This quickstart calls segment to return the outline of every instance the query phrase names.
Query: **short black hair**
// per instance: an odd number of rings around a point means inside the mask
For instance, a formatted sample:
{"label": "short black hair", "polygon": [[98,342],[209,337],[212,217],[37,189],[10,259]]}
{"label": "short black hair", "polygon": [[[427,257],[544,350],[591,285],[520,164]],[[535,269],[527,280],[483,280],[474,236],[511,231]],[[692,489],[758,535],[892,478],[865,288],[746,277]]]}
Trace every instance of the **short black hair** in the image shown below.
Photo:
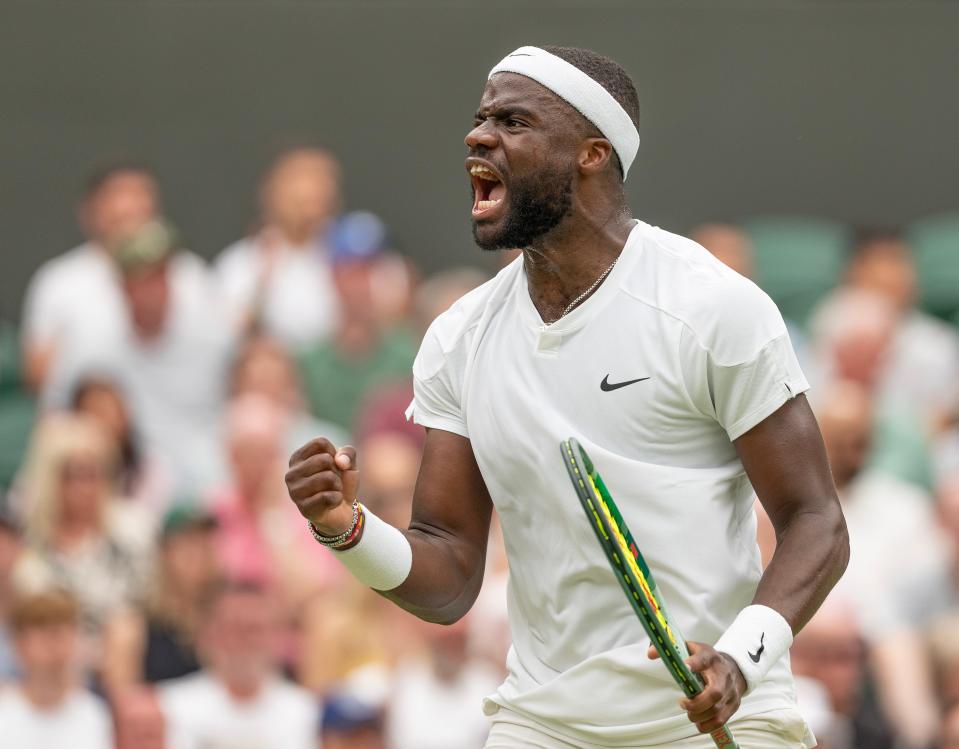
{"label": "short black hair", "polygon": [[156,184],[157,178],[155,171],[143,161],[133,158],[121,157],[103,161],[96,165],[85,180],[82,191],[82,200],[88,200],[94,196],[111,180],[118,175],[126,173],[138,174],[146,177]]}
{"label": "short black hair", "polygon": [[[620,64],[610,58],[590,50],[582,48],[550,45],[541,47],[542,49],[566,61],[585,73],[598,83],[603,86],[624,109],[638,130],[640,123],[640,110],[638,93],[630,76]],[[613,153],[621,176],[623,171],[618,155]]]}
{"label": "short black hair", "polygon": [[905,243],[905,238],[903,233],[900,229],[892,227],[859,227],[854,233],[850,247],[849,259],[854,260],[864,257],[881,245]]}

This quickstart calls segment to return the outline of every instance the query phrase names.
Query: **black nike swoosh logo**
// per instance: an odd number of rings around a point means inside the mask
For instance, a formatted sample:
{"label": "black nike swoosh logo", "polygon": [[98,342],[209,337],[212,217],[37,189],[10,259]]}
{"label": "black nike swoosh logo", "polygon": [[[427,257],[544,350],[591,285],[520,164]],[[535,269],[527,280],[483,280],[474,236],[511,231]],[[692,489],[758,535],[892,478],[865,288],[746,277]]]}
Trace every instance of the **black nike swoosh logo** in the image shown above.
{"label": "black nike swoosh logo", "polygon": [[750,658],[753,662],[758,664],[764,651],[765,647],[763,642],[764,638],[764,631],[761,636],[760,642],[760,646],[755,654],[748,651],[747,652]]}
{"label": "black nike swoosh logo", "polygon": [[644,377],[617,383],[609,383],[607,374],[602,381],[600,385],[602,391],[609,392],[632,384],[650,379],[650,377]]}

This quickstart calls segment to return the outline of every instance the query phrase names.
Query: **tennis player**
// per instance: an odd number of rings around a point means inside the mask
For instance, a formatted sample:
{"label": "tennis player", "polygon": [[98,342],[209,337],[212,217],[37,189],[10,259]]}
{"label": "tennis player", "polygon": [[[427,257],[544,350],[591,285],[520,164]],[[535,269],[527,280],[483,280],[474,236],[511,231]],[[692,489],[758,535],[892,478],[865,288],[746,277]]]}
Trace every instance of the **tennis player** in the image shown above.
{"label": "tennis player", "polygon": [[[481,586],[492,508],[500,515],[510,566],[509,611],[513,641],[506,680],[484,705],[493,722],[487,747],[710,747],[708,732],[727,722],[743,748],[812,747],[815,741],[797,710],[788,659],[789,645],[840,576],[848,558],[847,535],[818,429],[803,392],[808,389],[777,308],[763,292],[693,242],[630,217],[623,184],[639,148],[637,93],[627,73],[613,61],[583,49],[521,47],[491,69],[467,142],[474,239],[485,250],[522,248],[524,253],[489,282],[468,294],[432,324],[416,359],[410,416],[429,430],[407,530],[394,529],[357,502],[359,475],[355,450],[318,437],[292,455],[286,484],[317,540],[329,546],[358,579],[425,620],[449,624],[467,613]],[[641,546],[677,624],[691,641],[689,665],[708,685],[696,699],[684,699],[655,653],[616,581],[568,482],[558,444],[574,435],[592,456]],[[774,523],[779,544],[764,572],[755,540],[754,490]]]}

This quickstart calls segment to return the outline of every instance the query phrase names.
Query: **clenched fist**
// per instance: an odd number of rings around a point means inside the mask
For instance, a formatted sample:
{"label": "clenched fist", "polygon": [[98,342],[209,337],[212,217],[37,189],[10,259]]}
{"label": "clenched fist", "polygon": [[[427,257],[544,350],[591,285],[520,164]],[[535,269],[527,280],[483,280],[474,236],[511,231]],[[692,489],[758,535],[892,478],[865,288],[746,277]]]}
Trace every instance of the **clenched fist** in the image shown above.
{"label": "clenched fist", "polygon": [[346,446],[338,449],[327,439],[320,437],[311,440],[292,454],[285,478],[290,496],[302,515],[309,520],[320,534],[327,536],[338,536],[349,529],[353,520],[352,505],[357,493],[359,475],[356,465],[356,453],[354,447]]}

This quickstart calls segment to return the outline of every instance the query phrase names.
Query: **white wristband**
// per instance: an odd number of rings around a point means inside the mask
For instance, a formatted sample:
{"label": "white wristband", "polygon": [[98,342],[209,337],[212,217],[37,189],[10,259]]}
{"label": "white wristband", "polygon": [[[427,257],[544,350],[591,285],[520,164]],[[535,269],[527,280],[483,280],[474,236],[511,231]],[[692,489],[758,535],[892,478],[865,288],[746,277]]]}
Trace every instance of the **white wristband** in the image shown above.
{"label": "white wristband", "polygon": [[763,680],[768,672],[787,652],[792,644],[793,638],[791,627],[781,614],[769,607],[761,605],[750,605],[742,610],[733,622],[715,645],[714,649],[730,656],[739,667],[747,683],[747,693]]}
{"label": "white wristband", "polygon": [[397,529],[380,519],[364,506],[363,508],[365,525],[362,536],[356,545],[346,550],[334,552],[337,559],[363,584],[376,590],[385,591],[391,590],[402,584],[409,575],[412,564],[412,549],[407,537]]}

